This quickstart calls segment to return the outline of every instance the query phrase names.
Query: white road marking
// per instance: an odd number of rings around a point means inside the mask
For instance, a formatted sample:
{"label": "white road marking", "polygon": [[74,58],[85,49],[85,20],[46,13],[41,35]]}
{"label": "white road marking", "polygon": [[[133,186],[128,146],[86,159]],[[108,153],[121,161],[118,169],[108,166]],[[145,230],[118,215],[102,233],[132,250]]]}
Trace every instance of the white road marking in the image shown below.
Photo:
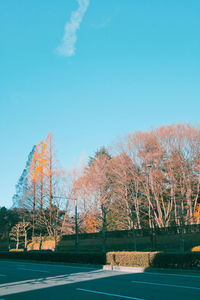
{"label": "white road marking", "polygon": [[26,268],[21,268],[21,267],[17,269],[22,270],[32,271],[45,273],[49,273],[49,271],[41,270],[30,269]]}
{"label": "white road marking", "polygon": [[134,283],[142,284],[153,285],[164,286],[171,287],[180,288],[191,289],[200,290],[200,287],[190,287],[192,286],[188,287],[190,286],[176,285],[165,284],[155,283],[150,282],[138,281],[131,281]]}
{"label": "white road marking", "polygon": [[145,272],[143,274],[147,275],[145,274],[156,275],[171,276],[175,276],[180,277],[178,276],[183,277],[190,277],[199,278],[200,280],[200,276],[194,275],[188,275],[190,274],[186,275],[182,274],[177,274],[163,273],[156,273],[152,272],[154,273],[150,272]]}
{"label": "white road marking", "polygon": [[122,298],[128,299],[139,300],[143,300],[145,299],[138,298],[127,296],[120,295],[116,294],[109,293],[96,291],[84,289],[78,288],[75,289],[77,290],[87,292],[97,294],[99,294],[111,296]]}

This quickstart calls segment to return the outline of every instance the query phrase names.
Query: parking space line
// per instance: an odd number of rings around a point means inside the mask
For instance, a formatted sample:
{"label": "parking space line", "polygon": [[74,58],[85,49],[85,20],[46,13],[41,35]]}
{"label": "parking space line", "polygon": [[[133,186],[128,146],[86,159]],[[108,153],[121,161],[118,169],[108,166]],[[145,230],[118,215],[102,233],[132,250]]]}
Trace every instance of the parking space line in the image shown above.
{"label": "parking space line", "polygon": [[133,281],[131,282],[140,284],[155,285],[162,286],[171,287],[180,288],[191,289],[200,290],[200,287],[190,287],[192,286],[188,287],[190,286],[176,285],[165,284],[157,283],[150,282],[138,281]]}
{"label": "parking space line", "polygon": [[96,294],[100,294],[110,296],[121,298],[127,299],[138,300],[143,300],[145,299],[138,298],[127,296],[115,294],[103,292],[96,291],[84,289],[78,288],[76,288],[76,290],[83,291],[83,292],[87,292]]}

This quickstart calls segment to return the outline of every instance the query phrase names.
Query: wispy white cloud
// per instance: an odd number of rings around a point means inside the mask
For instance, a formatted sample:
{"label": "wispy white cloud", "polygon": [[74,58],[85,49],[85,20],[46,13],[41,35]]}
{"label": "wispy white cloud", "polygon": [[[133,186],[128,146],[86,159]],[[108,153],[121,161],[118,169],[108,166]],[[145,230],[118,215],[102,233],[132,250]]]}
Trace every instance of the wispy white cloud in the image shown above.
{"label": "wispy white cloud", "polygon": [[71,16],[70,21],[66,23],[65,28],[64,35],[62,41],[60,45],[57,49],[57,53],[62,56],[72,56],[75,54],[75,50],[76,50],[75,46],[77,39],[76,31],[77,33],[77,31],[80,27],[81,22],[87,9],[89,5],[90,0],[77,0],[79,6],[77,10],[72,12]]}

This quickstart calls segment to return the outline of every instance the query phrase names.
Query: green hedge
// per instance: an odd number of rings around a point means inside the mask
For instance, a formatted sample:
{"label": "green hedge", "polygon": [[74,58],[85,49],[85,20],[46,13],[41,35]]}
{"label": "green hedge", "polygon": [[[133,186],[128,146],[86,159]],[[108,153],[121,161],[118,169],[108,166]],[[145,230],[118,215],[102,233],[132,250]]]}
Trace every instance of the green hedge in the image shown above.
{"label": "green hedge", "polygon": [[35,260],[39,261],[64,262],[74,263],[91,264],[98,264],[103,265],[106,263],[105,258],[105,254],[101,253],[77,253],[71,252],[72,253],[61,252],[43,251],[45,250],[41,251],[37,251],[19,252],[1,252],[0,254],[0,258],[12,259]]}
{"label": "green hedge", "polygon": [[153,259],[157,252],[129,252],[123,251],[125,252],[108,252],[106,255],[106,260],[107,264],[115,266],[119,266],[136,267],[146,267],[144,268],[150,267],[150,263]]}
{"label": "green hedge", "polygon": [[196,252],[190,253],[192,252],[187,252],[189,253],[157,253],[154,257],[150,262],[150,266],[152,267],[165,268],[170,268],[189,269],[199,269],[200,271],[200,253]]}
{"label": "green hedge", "polygon": [[200,269],[200,252],[176,253],[170,253],[148,252],[109,252],[105,254],[103,253],[83,253],[67,252],[69,253],[62,252],[40,251],[31,251],[27,252],[0,252],[0,258],[5,259],[16,259],[44,261],[59,262],[76,263],[87,264],[104,265],[106,264],[116,266],[138,267],[151,268],[149,267],[164,268],[194,269]]}
{"label": "green hedge", "polygon": [[192,252],[186,253],[170,253],[148,252],[108,252],[106,255],[106,261],[108,265],[119,266],[138,267],[151,268],[149,267],[164,268],[169,268],[190,269],[200,269],[200,253],[195,252],[191,253]]}

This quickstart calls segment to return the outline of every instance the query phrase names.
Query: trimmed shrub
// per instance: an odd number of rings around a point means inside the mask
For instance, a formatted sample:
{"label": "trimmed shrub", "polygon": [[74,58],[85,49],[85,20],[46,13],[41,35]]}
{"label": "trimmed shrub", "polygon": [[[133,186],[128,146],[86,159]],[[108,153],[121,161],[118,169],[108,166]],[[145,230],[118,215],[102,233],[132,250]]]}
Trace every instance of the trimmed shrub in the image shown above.
{"label": "trimmed shrub", "polygon": [[67,253],[61,252],[41,251],[31,251],[27,252],[1,252],[0,254],[0,258],[18,259],[29,260],[43,261],[58,262],[75,263],[88,264],[92,264],[101,265],[105,264],[105,254],[101,253]]}
{"label": "trimmed shrub", "polygon": [[200,252],[200,246],[196,246],[192,248],[191,251],[194,252]]}
{"label": "trimmed shrub", "polygon": [[23,252],[25,250],[23,249],[11,249],[8,251],[13,252]]}
{"label": "trimmed shrub", "polygon": [[152,260],[155,255],[156,252],[129,252],[123,251],[125,252],[108,252],[106,255],[106,263],[110,265],[116,266],[120,266],[139,267],[147,267],[151,266],[149,264],[150,260]]}
{"label": "trimmed shrub", "polygon": [[200,253],[196,252],[180,253],[170,253],[148,252],[118,252],[98,253],[64,252],[38,251],[31,251],[27,252],[19,251],[14,251],[10,252],[0,252],[0,258],[18,259],[29,260],[59,262],[89,264],[102,265],[107,264],[115,266],[140,267],[149,268],[149,267],[164,268],[194,269],[200,269]]}
{"label": "trimmed shrub", "polygon": [[189,269],[200,269],[200,253],[193,253],[189,252],[187,253],[158,253],[154,256],[153,260],[150,261],[150,266],[152,267],[165,268],[170,268]]}
{"label": "trimmed shrub", "polygon": [[200,269],[200,253],[169,253],[149,252],[108,252],[106,255],[106,263],[110,265],[117,266],[139,267],[150,268],[148,267],[165,268],[170,268],[193,269]]}

